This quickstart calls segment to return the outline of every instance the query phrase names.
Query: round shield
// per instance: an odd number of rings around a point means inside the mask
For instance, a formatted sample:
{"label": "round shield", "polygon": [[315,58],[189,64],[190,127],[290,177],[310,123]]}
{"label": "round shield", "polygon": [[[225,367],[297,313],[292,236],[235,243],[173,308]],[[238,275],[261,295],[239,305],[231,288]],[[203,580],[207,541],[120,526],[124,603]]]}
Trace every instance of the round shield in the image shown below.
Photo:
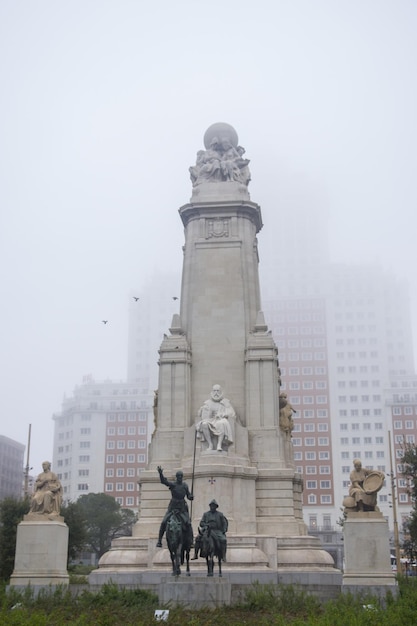
{"label": "round shield", "polygon": [[378,492],[383,486],[384,478],[379,472],[374,471],[369,473],[366,477],[363,483],[363,488],[367,494],[373,494]]}

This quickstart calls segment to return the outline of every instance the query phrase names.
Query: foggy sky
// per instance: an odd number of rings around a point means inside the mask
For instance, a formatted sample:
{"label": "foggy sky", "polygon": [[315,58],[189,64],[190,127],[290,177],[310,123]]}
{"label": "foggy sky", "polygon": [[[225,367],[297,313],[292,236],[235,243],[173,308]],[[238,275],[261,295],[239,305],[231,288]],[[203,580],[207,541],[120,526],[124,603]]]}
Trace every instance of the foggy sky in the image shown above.
{"label": "foggy sky", "polygon": [[60,1],[3,0],[0,4],[0,270],[1,283],[0,336],[1,433],[26,444],[29,423],[33,423],[31,464],[38,473],[42,460],[52,457],[53,412],[60,412],[63,393],[70,394],[86,373],[98,379],[125,379],[127,362],[127,312],[132,292],[139,291],[154,274],[182,267],[183,230],[177,209],[191,198],[189,171],[208,125],[221,120],[234,125],[251,164],[250,198],[262,206],[264,227],[259,236],[261,260],[268,254],[263,244],[285,214],[279,182],[309,200],[310,188],[328,213],[332,260],[356,263],[376,262],[409,280],[415,320],[417,311],[416,114],[417,3],[413,0],[264,0],[192,1],[96,0]]}

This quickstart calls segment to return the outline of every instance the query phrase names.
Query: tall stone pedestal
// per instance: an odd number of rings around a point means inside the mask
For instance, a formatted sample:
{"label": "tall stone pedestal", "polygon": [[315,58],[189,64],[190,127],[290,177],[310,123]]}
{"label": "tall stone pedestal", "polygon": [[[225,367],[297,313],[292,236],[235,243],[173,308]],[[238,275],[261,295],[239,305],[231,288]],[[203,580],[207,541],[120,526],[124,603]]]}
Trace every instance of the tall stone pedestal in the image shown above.
{"label": "tall stone pedestal", "polygon": [[349,513],[344,525],[345,563],[345,570],[343,576],[342,592],[348,593],[367,593],[379,596],[384,596],[388,590],[396,594],[396,580],[391,568],[390,556],[388,523],[379,511],[370,512],[355,512]]}
{"label": "tall stone pedestal", "polygon": [[17,528],[17,536],[15,562],[15,567],[10,582],[10,586],[26,586],[30,584],[32,587],[54,585],[68,585],[69,579],[67,568],[67,557],[69,528],[64,522],[64,518],[59,516],[51,520],[35,514],[27,514]]}

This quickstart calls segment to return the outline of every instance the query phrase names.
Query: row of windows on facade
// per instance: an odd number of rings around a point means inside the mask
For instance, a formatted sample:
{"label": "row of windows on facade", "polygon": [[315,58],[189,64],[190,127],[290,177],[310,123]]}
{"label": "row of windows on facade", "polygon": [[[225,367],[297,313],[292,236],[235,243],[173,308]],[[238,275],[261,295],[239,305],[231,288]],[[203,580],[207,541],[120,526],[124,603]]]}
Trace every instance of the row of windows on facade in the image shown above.
{"label": "row of windows on facade", "polygon": [[[130,467],[128,468],[107,468],[105,475],[110,478],[115,476],[119,478],[125,477],[132,477],[139,476],[141,472],[141,468]],[[72,471],[57,474],[58,478],[65,481],[72,479]],[[78,477],[86,478],[90,476],[90,469],[78,469]]]}
{"label": "row of windows on facade", "polygon": [[129,449],[133,449],[137,447],[141,449],[146,448],[146,440],[126,440],[128,441],[120,440],[108,440],[106,443],[106,449],[123,449],[127,448]]}
{"label": "row of windows on facade", "polygon": [[[402,444],[406,443],[415,444],[415,434],[409,434],[407,435],[395,435],[394,440],[396,444]],[[361,445],[361,437],[353,437],[350,439],[347,437],[340,437],[340,445]],[[374,443],[378,445],[384,444],[384,437],[376,436],[373,441],[373,437],[364,437],[362,443],[365,445],[371,445]]]}
{"label": "row of windows on facade", "polygon": [[[316,423],[312,422],[308,423],[303,423],[303,428],[304,432],[315,432],[316,430]],[[317,426],[317,431],[320,432],[328,432],[329,428],[329,424],[327,423],[318,423]],[[300,423],[295,423],[294,426],[293,432],[301,432],[302,428],[302,424]]]}
{"label": "row of windows on facade", "polygon": [[321,481],[313,480],[307,480],[306,479],[305,484],[306,489],[311,490],[317,490],[318,488],[327,490],[332,488],[331,481],[332,480],[319,480]]}
{"label": "row of windows on facade", "polygon": [[374,443],[377,445],[384,445],[384,437],[380,436],[376,436],[375,438],[369,437],[364,437],[361,443],[361,437],[352,437],[351,439],[348,437],[340,437],[340,445],[359,445],[362,443],[366,445],[371,445]]}
{"label": "row of windows on facade", "polygon": [[131,482],[124,483],[120,482],[113,483],[109,482],[105,482],[105,491],[107,492],[118,491],[134,491],[135,489],[139,492],[139,486],[137,483]]}
{"label": "row of windows on facade", "polygon": [[0,442],[0,458],[5,459],[7,458],[11,460],[21,460],[24,450],[16,448],[12,445],[6,444]]}
{"label": "row of windows on facade", "polygon": [[[330,495],[321,494],[320,497],[320,504],[325,504],[329,505],[332,504],[333,500],[332,495],[328,494]],[[311,505],[313,505],[317,504],[318,499],[316,494],[310,492],[307,496],[307,503]]]}
{"label": "row of windows on facade", "polygon": [[[339,409],[338,413],[340,417],[355,416],[372,416],[370,415],[378,416],[382,415],[382,408],[374,408],[372,409]],[[311,409],[307,410],[299,411],[293,415],[293,419],[298,419],[302,417],[307,418],[315,418],[315,411]],[[328,417],[328,409],[317,409],[317,417]],[[297,406],[301,403],[296,401],[298,397],[291,396],[289,399],[293,405]],[[412,415],[414,410],[410,407],[406,407],[407,410],[404,410],[404,415]],[[409,420],[404,423],[408,424],[407,428],[414,428],[413,421]],[[393,413],[395,416],[402,415],[401,411]],[[308,404],[311,402],[305,402],[304,400],[303,404]],[[403,426],[399,426],[396,428],[400,428]],[[415,410],[417,414],[417,408]]]}
{"label": "row of windows on facade", "polygon": [[354,360],[357,358],[361,359],[372,358],[379,358],[379,354],[378,351],[359,351],[357,352],[350,351],[346,352],[336,352],[336,358],[341,360],[348,359]]}
{"label": "row of windows on facade", "polygon": [[[127,421],[131,422],[140,421],[146,421],[147,417],[147,413],[143,411],[138,413],[112,413],[107,415],[107,420],[113,422],[117,420],[123,422]],[[70,426],[74,424],[74,415],[68,415],[70,416],[65,416],[58,419],[57,423],[60,428]],[[91,413],[81,413],[81,422],[92,422],[92,417]]]}
{"label": "row of windows on facade", "polygon": [[304,457],[305,461],[313,461],[317,459],[322,460],[330,460],[330,451],[319,451],[318,453],[315,451],[305,451],[304,453],[301,451],[295,451],[293,457],[295,461],[302,461]]}
{"label": "row of windows on facade", "polygon": [[323,361],[327,360],[326,353],[321,351],[319,352],[294,352],[284,353],[280,351],[279,354],[280,361],[284,362],[287,361],[304,361],[308,362],[313,361]]}
{"label": "row of windows on facade", "polygon": [[323,338],[317,338],[315,339],[300,339],[302,340],[294,339],[283,339],[277,340],[276,344],[279,349],[283,349],[287,348],[294,349],[301,347],[302,348],[324,348],[326,345],[326,340]]}
{"label": "row of windows on facade", "polygon": [[90,402],[84,401],[77,405],[77,409],[80,409],[89,411],[94,410],[92,411],[123,410],[134,410],[140,408],[145,408],[149,405],[143,400],[139,402],[135,400],[132,400],[128,402],[119,400],[118,402],[113,400],[109,402],[105,400],[100,403],[95,401],[88,401]]}
{"label": "row of windows on facade", "polygon": [[[139,485],[133,482],[129,482],[125,483],[118,482],[116,483],[106,483],[105,488],[106,491],[114,491],[112,490],[121,491],[132,491],[139,490]],[[90,488],[88,483],[77,483],[77,491],[89,491]],[[64,485],[63,490],[65,494],[71,491],[71,485]]]}
{"label": "row of windows on facade", "polygon": [[[113,455],[106,455],[106,463],[136,463],[145,463],[146,459],[146,454],[141,454],[136,455],[134,454],[123,454]],[[72,464],[72,457],[63,460],[59,459],[57,462],[58,467],[67,466]],[[77,458],[79,463],[90,463],[91,459],[90,455],[81,455]]]}
{"label": "row of windows on facade", "polygon": [[[341,470],[343,474],[350,474],[352,470],[352,466],[348,465],[346,466],[342,466]],[[386,471],[386,466],[384,465],[377,465],[377,470],[385,473]],[[368,465],[364,466],[366,467],[366,469],[372,470],[374,469],[373,465],[366,464]]]}
{"label": "row of windows on facade", "polygon": [[350,381],[342,380],[338,380],[337,383],[338,388],[347,388],[345,387],[355,388],[359,387],[363,388],[367,388],[371,387],[378,388],[381,386],[381,382],[378,378],[373,380],[348,380]]}
{"label": "row of windows on facade", "polygon": [[[362,430],[371,430],[373,425],[369,422],[365,422],[361,424],[357,423],[353,423],[349,424],[345,423],[340,423],[339,427],[341,431],[348,431],[350,426],[350,430],[355,431],[360,430],[360,426],[362,426]],[[374,428],[374,430],[383,430],[383,423],[381,422],[377,422],[373,424]]]}
{"label": "row of windows on facade", "polygon": [[381,450],[373,451],[368,450],[363,452],[357,450],[352,452],[346,451],[342,451],[340,455],[342,460],[346,460],[351,458],[354,459],[362,456],[366,459],[374,459],[374,454],[377,459],[385,459],[385,452]]}
{"label": "row of windows on facade", "polygon": [[401,420],[395,420],[394,423],[394,429],[396,430],[400,430],[404,428],[405,425],[405,429],[414,429],[416,426],[416,422],[413,420],[405,420],[404,422]]}
{"label": "row of windows on facade", "polygon": [[[317,376],[323,376],[327,374],[327,368],[322,366],[315,366],[317,367],[307,366],[299,367],[291,366],[287,368],[283,365],[281,368],[281,372],[282,376],[298,376],[301,374],[304,376],[316,375]],[[362,365],[360,366],[353,365],[349,366],[338,366],[335,371],[339,374],[354,374],[361,373],[359,374],[378,373],[380,370],[379,365]],[[280,356],[280,361],[283,362],[282,355]]]}
{"label": "row of windows on facade", "polygon": [[369,366],[365,365],[358,366],[354,365],[348,366],[338,366],[335,371],[339,374],[354,374],[361,373],[359,374],[374,373],[379,373],[380,369],[379,365],[373,365]]}
{"label": "row of windows on facade", "polygon": [[[366,333],[369,337],[368,333],[376,332],[376,325],[374,324],[370,325],[362,324],[353,325],[355,324],[350,324],[346,325],[335,325],[335,332],[338,334],[346,332],[347,333]],[[357,319],[365,319],[364,317]],[[374,316],[372,314],[371,320]]]}
{"label": "row of windows on facade", "polygon": [[278,326],[274,328],[274,334],[278,336],[293,335],[293,336],[298,335],[325,335],[325,327],[321,325],[317,326],[292,326],[286,327],[282,326]]}
{"label": "row of windows on facade", "polygon": [[366,394],[360,396],[356,395],[352,395],[348,396],[342,395],[338,396],[338,403],[344,403],[348,402],[352,403],[359,402],[371,402],[379,403],[383,400],[380,394],[375,394],[371,396]]}
{"label": "row of windows on facade", "polygon": [[289,400],[293,404],[297,405],[304,404],[328,404],[328,395],[321,395],[313,396],[307,395],[305,396],[290,396]]}
{"label": "row of windows on facade", "polygon": [[136,435],[134,434],[145,435],[147,431],[146,426],[138,426],[140,427],[132,426],[127,426],[129,427],[121,426],[116,427],[112,426],[107,428],[107,436],[113,436],[117,435],[121,436],[128,435]]}
{"label": "row of windows on facade", "polygon": [[288,376],[300,376],[300,371],[303,376],[317,375],[315,376],[327,376],[327,368],[323,366],[314,366],[316,367],[308,366],[303,366],[302,368],[298,367],[289,367],[287,368],[283,365],[281,368],[281,372],[282,376],[286,376],[288,373]]}
{"label": "row of windows on facade", "polygon": [[[394,388],[400,387],[404,388],[413,387],[417,387],[417,379],[411,379],[413,380],[393,381],[390,385]],[[401,398],[404,396],[398,396],[394,395],[394,398]]]}
{"label": "row of windows on facade", "polygon": [[323,475],[327,475],[331,474],[331,467],[328,465],[323,465],[315,466],[317,465],[312,465],[310,466],[297,466],[297,470],[301,473],[310,474],[316,474],[318,473]]}
{"label": "row of windows on facade", "polygon": [[[314,309],[312,310],[323,309],[324,303],[322,298],[305,300],[307,299],[301,298],[303,299],[296,299],[286,300],[282,299],[276,300],[277,299],[272,300],[270,304],[277,310],[290,310],[292,311],[300,309],[304,310],[305,309]],[[292,274],[288,274],[288,278],[290,282],[294,282],[296,280],[296,276]]]}
{"label": "row of windows on facade", "polygon": [[[115,435],[117,431],[117,435],[135,435],[137,434],[142,435],[146,435],[147,431],[146,426],[127,426],[129,427],[122,426],[116,427],[107,427],[107,435]],[[65,439],[72,439],[74,435],[73,431],[71,429],[70,431],[60,432],[58,435],[58,440],[61,441]],[[91,435],[91,427],[81,427],[79,430],[79,435],[84,436]]]}
{"label": "row of windows on facade", "polygon": [[324,317],[323,313],[316,312],[314,313],[306,312],[294,313],[296,312],[286,313],[287,314],[279,313],[275,313],[271,315],[271,319],[273,319],[274,323],[295,322],[324,322]]}
{"label": "row of windows on facade", "polygon": [[[135,462],[135,455],[131,454],[126,455],[122,454],[112,455],[114,454],[108,454],[106,457],[106,464],[114,464],[112,463],[122,464],[127,463],[127,464]],[[137,454],[137,462],[143,464],[141,463],[145,463],[146,458],[146,454]]]}
{"label": "row of windows on facade", "polygon": [[147,421],[147,412],[140,412],[138,415],[134,413],[120,413],[122,414],[112,413],[107,415],[107,422],[114,422],[116,421],[121,422]]}
{"label": "row of windows on facade", "polygon": [[299,410],[294,414],[292,415],[293,419],[300,419],[301,417],[308,418],[328,418],[328,410],[326,409],[305,409],[301,411]]}
{"label": "row of windows on facade", "polygon": [[413,395],[406,393],[402,394],[404,395],[394,394],[393,397],[392,401],[395,403],[402,403],[400,404],[407,403],[416,403],[417,401],[417,395]]}
{"label": "row of windows on facade", "polygon": [[350,416],[353,417],[357,417],[360,415],[367,417],[372,416],[370,415],[377,416],[382,416],[382,408],[375,408],[373,409],[352,409],[348,410],[344,409],[340,409],[338,413],[340,417],[346,417]]}
{"label": "row of windows on facade", "polygon": [[119,395],[119,394],[124,396],[133,395],[139,395],[139,390],[138,388],[128,389],[123,389],[123,390],[116,388],[110,391],[107,387],[102,390],[100,389],[93,389],[91,390],[89,395],[96,395],[98,396],[103,395],[107,396],[111,393],[114,395]]}
{"label": "row of windows on facade", "polygon": [[293,446],[296,447],[304,445],[305,446],[329,446],[329,437],[318,437],[316,440],[316,437],[304,437],[304,444],[302,438],[298,438],[294,437],[292,440]]}
{"label": "row of windows on facade", "polygon": [[[137,448],[142,449],[146,448],[146,440],[108,440],[106,443],[106,448],[109,449],[133,449]],[[64,446],[58,446],[57,450],[58,454],[62,454],[67,453],[72,451],[72,444]],[[89,449],[93,446],[90,441],[79,441],[79,449]]]}
{"label": "row of windows on facade", "polygon": [[310,390],[314,389],[320,390],[327,389],[327,380],[318,380],[314,381],[308,380],[310,381],[304,381],[301,383],[298,381],[292,381],[288,382],[284,381],[281,387],[289,390],[299,390],[301,389],[306,390]]}

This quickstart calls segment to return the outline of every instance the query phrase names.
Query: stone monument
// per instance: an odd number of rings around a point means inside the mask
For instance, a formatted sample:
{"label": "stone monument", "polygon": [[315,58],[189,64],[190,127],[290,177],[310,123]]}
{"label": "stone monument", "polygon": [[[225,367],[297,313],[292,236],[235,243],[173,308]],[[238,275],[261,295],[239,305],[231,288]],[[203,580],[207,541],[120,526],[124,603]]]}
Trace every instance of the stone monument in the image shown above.
{"label": "stone monument", "polygon": [[345,555],[345,569],[343,575],[343,592],[348,593],[362,592],[366,591],[373,595],[385,596],[386,589],[395,590],[396,586],[395,576],[391,568],[388,521],[383,517],[377,506],[377,495],[384,483],[385,475],[379,471],[363,468],[360,459],[353,459],[354,468],[350,474],[349,496],[343,499],[345,519],[343,527]]}
{"label": "stone monument", "polygon": [[68,537],[69,531],[60,512],[62,500],[62,487],[55,473],[51,472],[51,465],[49,461],[45,461],[42,465],[44,471],[38,475],[35,484],[29,512],[19,524],[17,530],[15,565],[10,581],[11,586],[25,586],[29,584],[33,587],[68,584],[69,580],[67,569],[68,547]]}
{"label": "stone monument", "polygon": [[150,446],[148,468],[140,474],[140,515],[131,537],[114,541],[111,550],[101,558],[98,569],[90,575],[90,583],[98,584],[116,576],[119,581],[138,581],[143,572],[169,571],[167,548],[156,549],[157,531],[165,511],[165,500],[156,469],[160,464],[172,478],[181,467],[193,493],[192,521],[195,529],[208,502],[213,499],[219,501],[228,520],[228,555],[223,574],[231,577],[234,571],[248,580],[275,582],[287,575],[288,582],[307,582],[311,573],[321,574],[321,583],[338,581],[332,557],[323,550],[318,538],[308,536],[302,513],[302,477],[296,470],[290,448],[291,429],[280,427],[279,372],[277,347],[264,319],[260,295],[257,234],[263,226],[260,207],[250,200],[248,186],[250,179],[249,160],[243,157],[245,150],[239,145],[236,131],[228,124],[218,123],[209,127],[204,136],[205,149],[198,152],[195,165],[190,168],[192,195],[190,202],[179,209],[185,235],[180,311],[173,318],[170,333],[162,342],[159,353],[158,421]]}

